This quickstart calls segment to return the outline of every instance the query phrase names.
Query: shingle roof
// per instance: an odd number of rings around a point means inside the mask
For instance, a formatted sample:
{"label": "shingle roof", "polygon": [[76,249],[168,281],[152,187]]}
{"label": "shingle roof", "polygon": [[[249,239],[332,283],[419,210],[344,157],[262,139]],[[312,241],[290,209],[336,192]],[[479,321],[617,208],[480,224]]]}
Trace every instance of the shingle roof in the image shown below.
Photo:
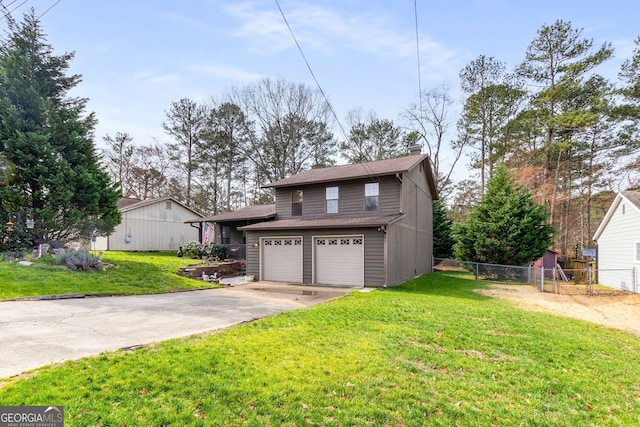
{"label": "shingle roof", "polygon": [[268,219],[272,218],[276,216],[276,209],[275,204],[270,204],[268,205],[255,205],[247,206],[238,210],[224,213],[209,217],[196,219],[187,221],[186,222],[219,222],[241,221],[245,220]]}
{"label": "shingle roof", "polygon": [[120,198],[117,204],[120,211],[124,212],[140,208],[141,207],[149,205],[163,202],[167,201],[171,201],[181,206],[199,216],[202,217],[203,215],[191,208],[187,206],[171,196],[166,197],[149,199],[142,200],[129,198]]}
{"label": "shingle roof", "polygon": [[295,175],[267,184],[262,188],[270,188],[294,186],[304,184],[329,182],[387,175],[406,172],[429,157],[426,155],[410,155],[403,157],[356,164],[336,166],[327,168],[306,170]]}
{"label": "shingle roof", "polygon": [[639,208],[640,208],[640,191],[623,191],[622,194],[631,202]]}
{"label": "shingle roof", "polygon": [[388,225],[402,217],[403,213],[393,215],[376,215],[345,217],[317,218],[306,218],[286,219],[262,222],[237,228],[240,230],[274,230],[297,229],[343,228],[366,227],[374,227]]}

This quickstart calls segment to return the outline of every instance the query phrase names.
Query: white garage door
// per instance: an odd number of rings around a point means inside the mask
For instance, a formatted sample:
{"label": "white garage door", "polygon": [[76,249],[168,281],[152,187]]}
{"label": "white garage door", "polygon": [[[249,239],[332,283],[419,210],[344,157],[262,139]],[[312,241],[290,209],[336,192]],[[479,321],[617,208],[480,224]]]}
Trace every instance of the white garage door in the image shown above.
{"label": "white garage door", "polygon": [[321,284],[359,286],[364,286],[364,241],[363,236],[334,236],[330,237],[317,237],[314,239],[315,259],[315,283]]}
{"label": "white garage door", "polygon": [[266,238],[262,239],[262,280],[302,283],[303,279],[302,270],[302,237],[287,237],[285,238]]}

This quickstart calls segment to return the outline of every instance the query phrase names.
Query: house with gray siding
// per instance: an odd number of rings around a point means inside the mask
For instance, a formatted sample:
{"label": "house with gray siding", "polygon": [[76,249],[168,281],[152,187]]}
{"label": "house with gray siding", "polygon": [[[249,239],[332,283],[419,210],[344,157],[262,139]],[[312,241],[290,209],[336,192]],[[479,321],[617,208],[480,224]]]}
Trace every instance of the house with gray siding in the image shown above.
{"label": "house with gray siding", "polygon": [[617,194],[595,234],[593,240],[597,246],[596,258],[597,274],[597,279],[600,284],[627,291],[640,292],[640,191],[625,191]]}
{"label": "house with gray siding", "polygon": [[431,271],[433,240],[432,217],[432,201],[437,198],[434,178],[428,157],[417,150],[412,155],[393,159],[304,171],[264,186],[274,190],[276,216],[268,220],[237,228],[245,233],[247,272],[260,280],[329,285],[380,287],[392,286]]}

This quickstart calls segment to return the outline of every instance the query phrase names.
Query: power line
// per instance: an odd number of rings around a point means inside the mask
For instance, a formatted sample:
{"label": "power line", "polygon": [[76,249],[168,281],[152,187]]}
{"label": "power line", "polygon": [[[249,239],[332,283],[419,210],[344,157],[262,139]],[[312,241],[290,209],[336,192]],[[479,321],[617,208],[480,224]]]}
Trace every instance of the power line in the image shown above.
{"label": "power line", "polygon": [[[324,91],[319,83],[292,29],[280,5],[278,0],[274,0],[288,29],[306,65],[318,88],[325,100],[342,133],[344,138],[348,141],[349,139],[342,124],[334,110]],[[376,181],[373,171],[369,165],[365,163],[360,163],[364,168],[366,172],[375,183]]]}
{"label": "power line", "polygon": [[416,42],[417,60],[418,82],[419,94],[419,98],[418,96],[419,101],[420,111],[423,111],[422,100],[421,76],[420,48],[419,39],[418,23],[417,0],[414,0],[414,5],[415,27]]}
{"label": "power line", "polygon": [[55,3],[54,3],[37,18],[39,20],[41,18],[57,5],[62,0],[56,0]]}
{"label": "power line", "polygon": [[347,139],[345,131],[339,119],[315,75],[293,31],[280,5],[278,0],[274,0],[292,37],[306,65],[318,88],[320,92],[324,98],[332,114],[341,130],[345,139]]}

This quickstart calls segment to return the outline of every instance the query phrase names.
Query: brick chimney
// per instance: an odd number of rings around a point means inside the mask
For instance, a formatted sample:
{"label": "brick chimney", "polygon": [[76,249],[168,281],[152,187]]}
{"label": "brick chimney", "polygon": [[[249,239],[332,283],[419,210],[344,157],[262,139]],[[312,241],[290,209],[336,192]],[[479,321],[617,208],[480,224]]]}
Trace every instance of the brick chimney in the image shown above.
{"label": "brick chimney", "polygon": [[422,149],[421,145],[417,144],[409,147],[408,147],[410,155],[420,155],[422,150]]}

